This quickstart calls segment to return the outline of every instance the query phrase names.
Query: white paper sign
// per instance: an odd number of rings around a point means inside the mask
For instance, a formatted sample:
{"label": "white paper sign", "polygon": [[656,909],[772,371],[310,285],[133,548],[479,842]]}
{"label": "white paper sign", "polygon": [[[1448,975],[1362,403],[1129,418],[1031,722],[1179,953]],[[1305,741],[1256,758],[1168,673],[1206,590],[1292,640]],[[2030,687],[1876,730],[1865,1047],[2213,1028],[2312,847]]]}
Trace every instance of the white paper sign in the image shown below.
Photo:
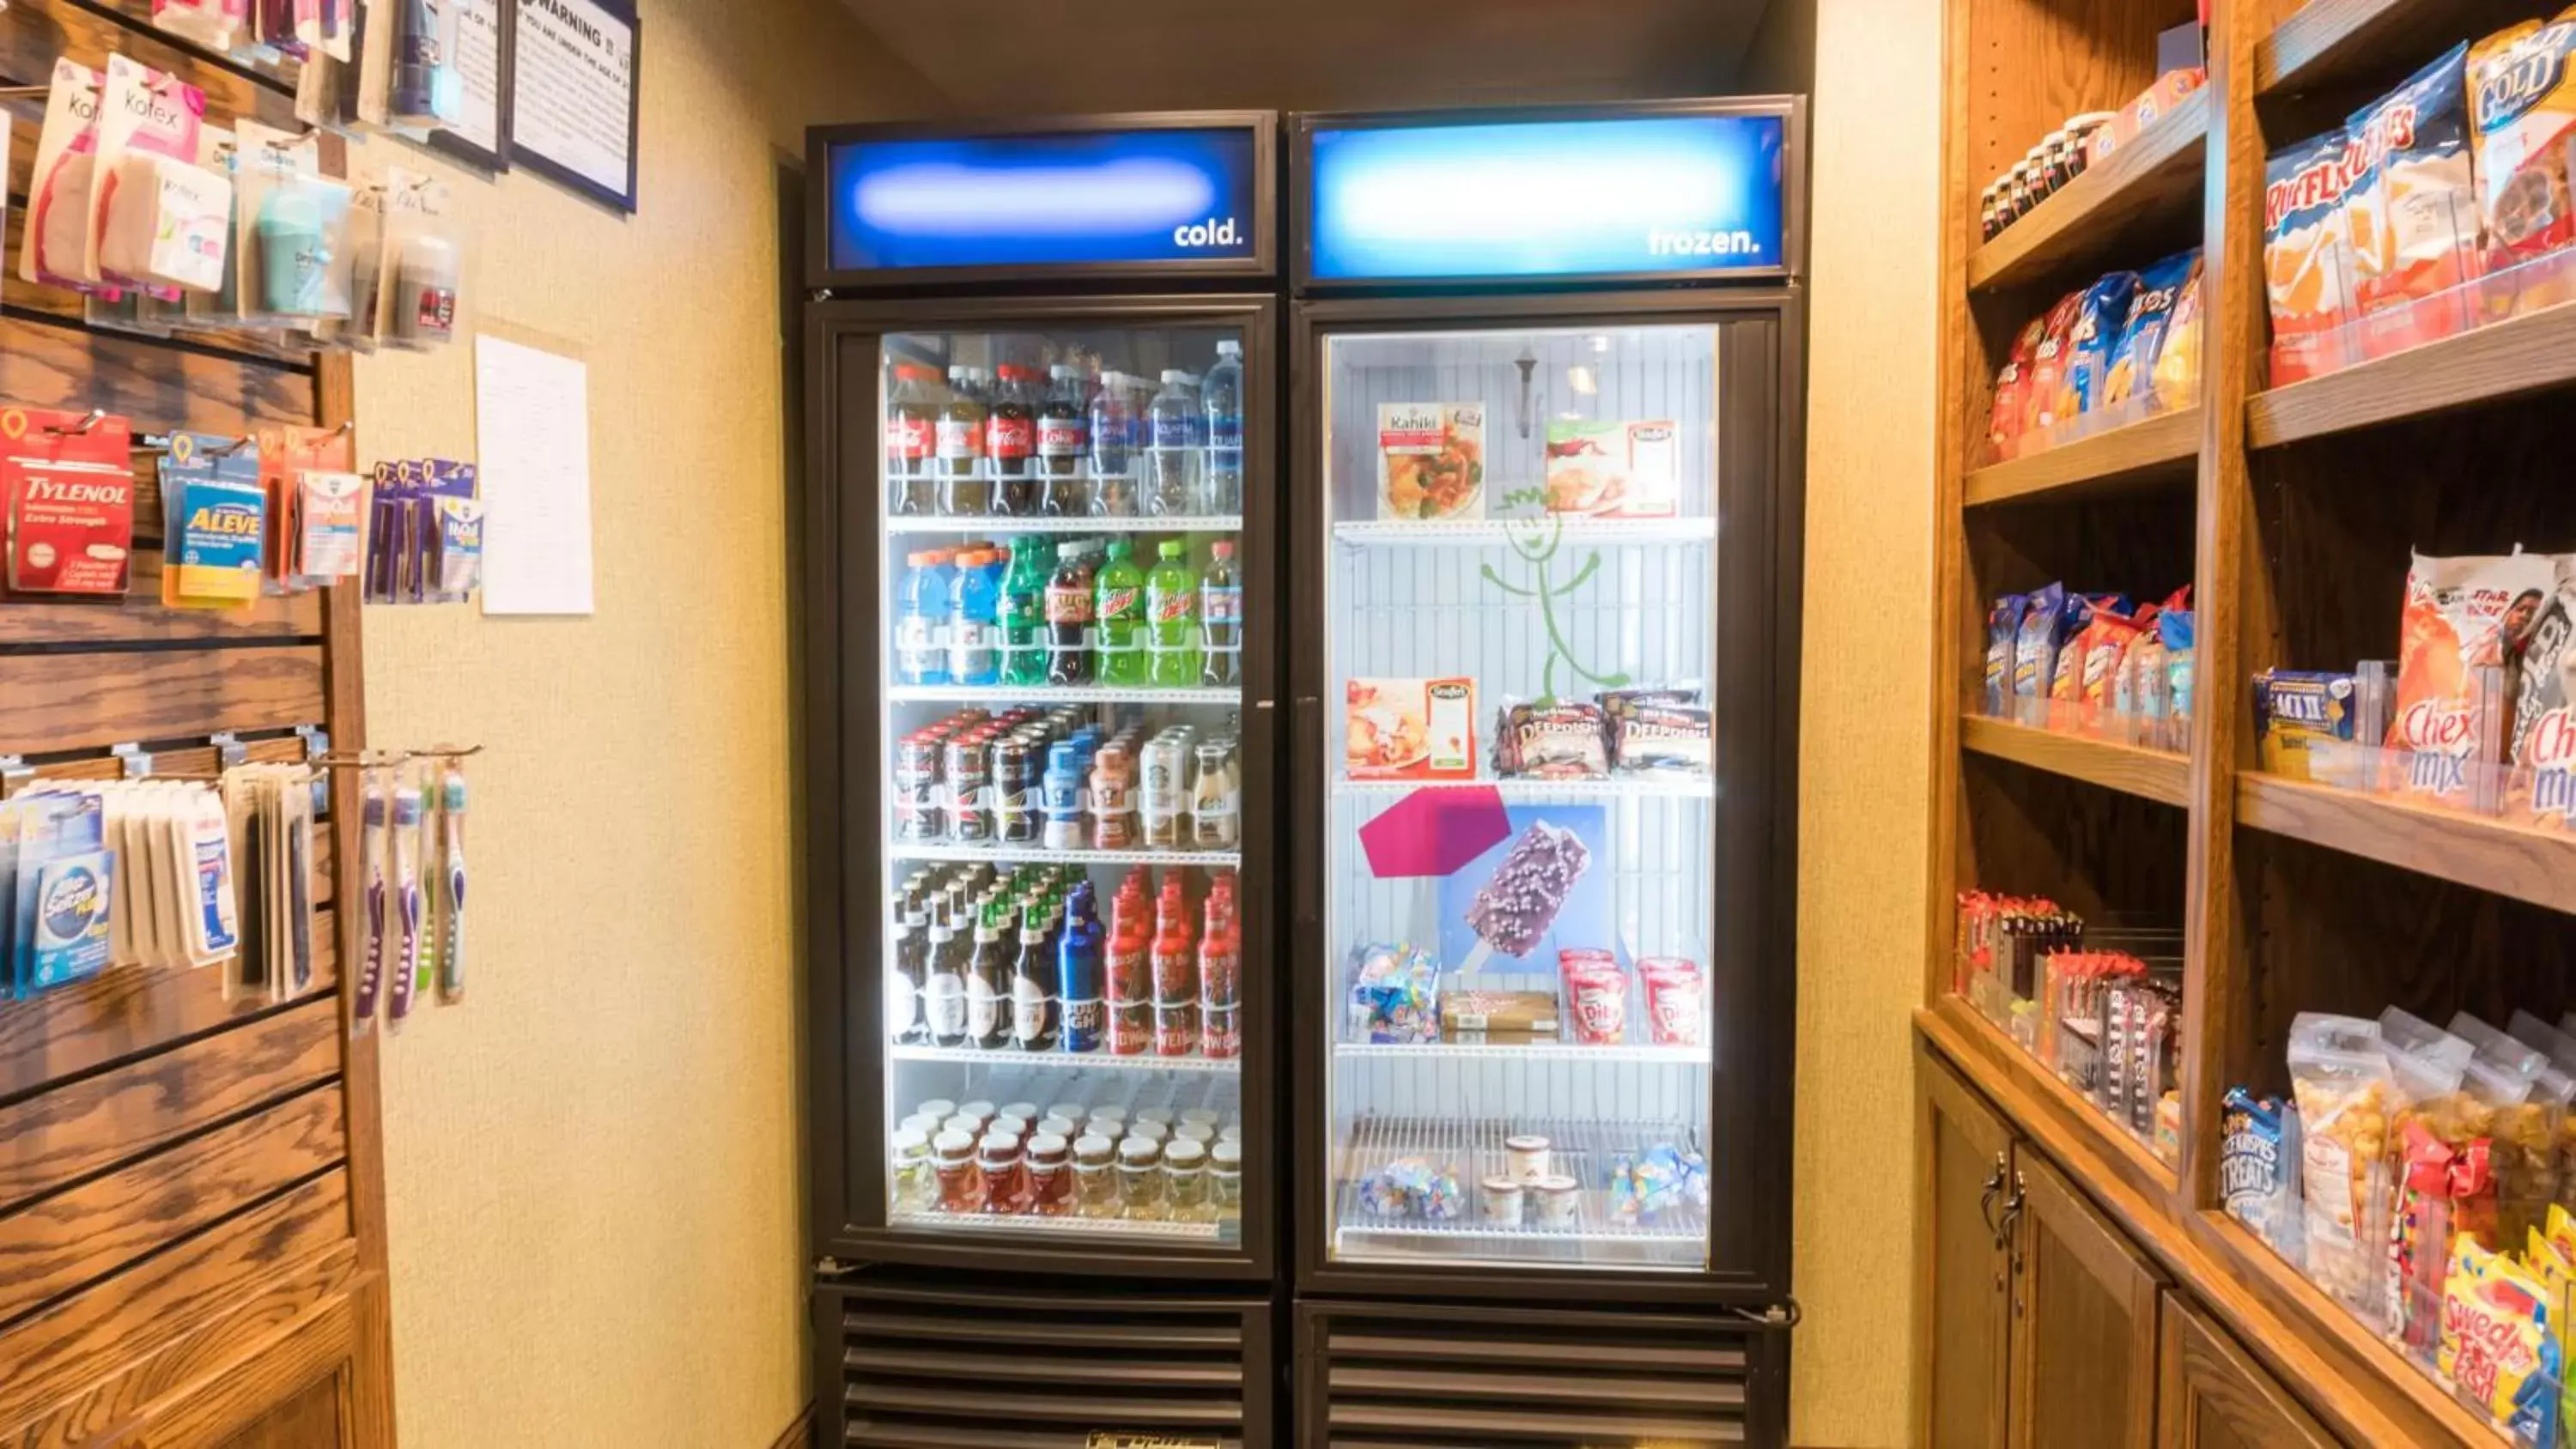
{"label": "white paper sign", "polygon": [[564,615],[594,612],[586,365],[580,361],[481,334],[476,341],[478,460],[485,515],[482,603],[486,615],[523,614]]}
{"label": "white paper sign", "polygon": [[632,21],[597,0],[518,0],[511,122],[513,152],[539,160],[632,209],[632,159],[636,72],[636,28]]}
{"label": "white paper sign", "polygon": [[458,13],[457,68],[463,87],[463,107],[458,120],[449,128],[458,139],[487,154],[498,155],[501,136],[501,26],[506,14],[503,0],[462,0]]}

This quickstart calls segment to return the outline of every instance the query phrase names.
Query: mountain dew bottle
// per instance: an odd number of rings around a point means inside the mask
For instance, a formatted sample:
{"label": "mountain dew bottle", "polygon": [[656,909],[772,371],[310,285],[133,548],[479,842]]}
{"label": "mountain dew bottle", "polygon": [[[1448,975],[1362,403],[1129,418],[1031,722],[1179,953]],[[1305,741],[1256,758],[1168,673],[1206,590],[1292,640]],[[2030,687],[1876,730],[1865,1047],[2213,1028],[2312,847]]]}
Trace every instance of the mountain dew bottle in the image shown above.
{"label": "mountain dew bottle", "polygon": [[1199,618],[1200,579],[1187,560],[1187,544],[1176,539],[1160,543],[1158,563],[1148,578],[1146,587],[1152,684],[1159,687],[1188,687],[1200,684],[1202,661]]}
{"label": "mountain dew bottle", "polygon": [[1042,685],[1047,681],[1048,659],[1044,595],[1055,562],[1053,542],[1041,537],[1024,535],[1013,542],[997,614],[1002,641],[1001,683],[1009,685]]}
{"label": "mountain dew bottle", "polygon": [[1144,573],[1133,560],[1130,540],[1115,537],[1107,545],[1107,562],[1098,574],[1095,616],[1098,639],[1098,680],[1102,685],[1132,687],[1146,685],[1149,673],[1144,637],[1147,614]]}

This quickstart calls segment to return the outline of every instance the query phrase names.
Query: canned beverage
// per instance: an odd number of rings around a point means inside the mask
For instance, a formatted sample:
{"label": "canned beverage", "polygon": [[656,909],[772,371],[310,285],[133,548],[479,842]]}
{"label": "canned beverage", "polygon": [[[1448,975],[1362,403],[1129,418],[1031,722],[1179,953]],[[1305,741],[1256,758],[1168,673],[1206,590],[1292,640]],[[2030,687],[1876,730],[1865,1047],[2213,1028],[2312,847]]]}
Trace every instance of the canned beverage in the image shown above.
{"label": "canned beverage", "polygon": [[1220,738],[1196,746],[1190,794],[1192,844],[1201,849],[1234,849],[1241,843],[1240,788],[1233,762],[1232,742]]}
{"label": "canned beverage", "polygon": [[1094,759],[1090,777],[1090,812],[1093,818],[1093,845],[1106,850],[1133,848],[1135,843],[1134,790],[1134,758],[1126,747],[1114,740],[1103,746]]}
{"label": "canned beverage", "polygon": [[949,808],[949,829],[954,839],[962,843],[989,843],[995,836],[995,822],[986,738],[980,733],[971,733],[950,739],[943,750]]}
{"label": "canned beverage", "polygon": [[1140,803],[1145,845],[1153,849],[1178,849],[1182,843],[1182,825],[1188,798],[1186,774],[1190,758],[1185,738],[1169,732],[1148,742],[1142,750]]}
{"label": "canned beverage", "polygon": [[1242,1049],[1240,1006],[1219,1006],[1202,1001],[1200,1013],[1200,1053],[1207,1058],[1221,1060],[1239,1057]]}
{"label": "canned beverage", "polygon": [[1112,1055],[1133,1056],[1145,1054],[1154,1041],[1155,1008],[1149,1000],[1111,1000],[1109,1004],[1108,1050]]}
{"label": "canned beverage", "polygon": [[1035,752],[1026,741],[1014,734],[993,743],[988,751],[988,766],[994,798],[995,837],[1004,843],[1033,844],[1040,840],[1042,816],[1038,796],[1040,781]]}
{"label": "canned beverage", "polygon": [[1198,1044],[1199,1008],[1196,1002],[1185,1002],[1169,1005],[1157,1002],[1153,1008],[1153,1042],[1155,1055],[1167,1057],[1182,1057],[1190,1055]]}
{"label": "canned beverage", "polygon": [[896,835],[899,840],[928,841],[941,839],[946,835],[945,788],[943,769],[943,746],[937,738],[918,734],[905,737],[899,744],[895,768],[895,795]]}

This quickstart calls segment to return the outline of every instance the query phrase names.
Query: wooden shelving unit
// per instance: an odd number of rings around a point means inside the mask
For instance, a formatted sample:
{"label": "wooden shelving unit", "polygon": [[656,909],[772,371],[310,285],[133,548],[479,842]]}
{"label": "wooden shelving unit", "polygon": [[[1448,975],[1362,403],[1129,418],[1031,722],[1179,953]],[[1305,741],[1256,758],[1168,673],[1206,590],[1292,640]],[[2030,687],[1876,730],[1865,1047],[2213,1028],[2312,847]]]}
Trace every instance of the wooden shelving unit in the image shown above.
{"label": "wooden shelving unit", "polygon": [[1967,507],[2112,495],[2155,488],[2188,486],[2198,454],[2204,415],[2196,406],[2166,412],[2020,458],[1979,467],[1965,475],[1962,502]]}
{"label": "wooden shelving unit", "polygon": [[[1928,1399],[1917,1441],[1985,1422],[1998,1445],[2092,1432],[2102,1442],[2146,1442],[2222,1399],[2241,1443],[2500,1446],[2506,1437],[2221,1210],[2220,1101],[2231,1086],[2287,1094],[2282,1036],[2301,1009],[2373,1014],[2391,1004],[2440,1022],[2463,1008],[2499,1024],[2517,1006],[2552,1020],[2576,1005],[2576,835],[2259,772],[2248,679],[2263,668],[2332,669],[2395,656],[2410,548],[2435,556],[2576,551],[2576,496],[2563,487],[2565,413],[2576,388],[2576,303],[2532,312],[2277,390],[2265,388],[2264,159],[2394,86],[2455,41],[2476,39],[2539,8],[2420,0],[2214,0],[2206,87],[2108,165],[2077,180],[1990,243],[1978,238],[1977,191],[2068,113],[2116,107],[2153,80],[2156,32],[2193,19],[2194,8],[2035,0],[1948,0],[1942,270],[1942,386],[1929,879],[1934,931],[1916,1024],[1924,1068],[1917,1365]],[[2019,1042],[2045,1026],[1998,1027],[1952,990],[1956,894],[1969,888],[2049,895],[2091,919],[2178,925],[2183,959],[2180,1166],[2172,1170]],[[2097,271],[2155,261],[2196,218],[2204,254],[2204,374],[2190,406],[2007,463],[1986,463],[1993,378],[2022,323]],[[2192,579],[2198,686],[2186,754],[2169,754],[1982,717],[1987,601],[2049,582],[2155,597],[2168,573]],[[2080,1313],[2026,1290],[2030,1248],[2049,1239],[2085,1239]],[[2051,1400],[2051,1357],[2153,1369],[2086,1406]],[[2241,1354],[2174,1355],[2151,1331],[2156,1319],[2214,1324]],[[2251,1394],[2192,1379],[2225,1358],[2261,1380]]]}

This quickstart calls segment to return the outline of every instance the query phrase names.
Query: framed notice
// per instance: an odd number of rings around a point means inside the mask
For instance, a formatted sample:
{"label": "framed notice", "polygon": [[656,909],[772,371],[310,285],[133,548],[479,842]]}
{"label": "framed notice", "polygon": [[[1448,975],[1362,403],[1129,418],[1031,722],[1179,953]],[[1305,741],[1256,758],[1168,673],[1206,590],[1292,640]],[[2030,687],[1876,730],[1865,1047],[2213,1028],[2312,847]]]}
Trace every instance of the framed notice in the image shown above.
{"label": "framed notice", "polygon": [[511,161],[631,215],[636,209],[640,25],[633,0],[515,0],[518,10],[507,80],[507,129]]}
{"label": "framed notice", "polygon": [[457,12],[457,71],[462,83],[462,107],[456,123],[431,134],[430,145],[487,171],[503,171],[509,168],[510,145],[504,101],[508,93],[517,26],[510,24],[509,0],[448,0]]}

